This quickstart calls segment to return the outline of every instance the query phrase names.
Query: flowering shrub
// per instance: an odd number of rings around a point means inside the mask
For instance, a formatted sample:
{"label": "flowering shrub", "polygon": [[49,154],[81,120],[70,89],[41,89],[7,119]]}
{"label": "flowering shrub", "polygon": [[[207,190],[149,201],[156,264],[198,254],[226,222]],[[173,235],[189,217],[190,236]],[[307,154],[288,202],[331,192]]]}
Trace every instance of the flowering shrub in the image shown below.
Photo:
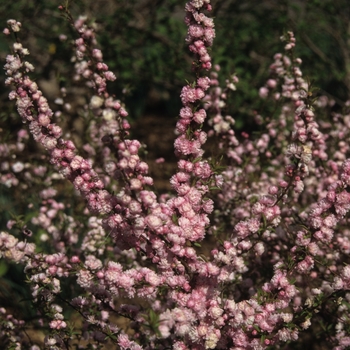
{"label": "flowering shrub", "polygon": [[[215,35],[210,0],[191,0],[186,5],[187,42],[193,57],[194,81],[186,84],[180,94],[182,105],[176,127],[175,152],[178,158],[177,171],[171,178],[172,193],[156,194],[148,164],[141,158],[142,144],[132,136],[125,106],[109,92],[107,83],[116,79],[103,60],[103,55],[97,45],[94,27],[84,16],[74,21],[66,7],[59,7],[76,30],[73,82],[88,87],[88,100],[80,111],[84,125],[84,136],[76,141],[67,127],[60,126],[54,121],[64,122],[64,109],[54,111],[29,73],[35,69],[26,59],[30,52],[17,39],[22,24],[10,19],[5,34],[14,33],[13,54],[7,56],[5,67],[11,100],[15,101],[19,115],[27,126],[18,132],[16,141],[1,143],[1,183],[15,191],[36,190],[38,205],[29,204],[30,214],[25,217],[13,217],[0,235],[0,256],[11,265],[17,264],[24,268],[34,310],[27,314],[14,305],[0,308],[0,340],[9,349],[101,349],[113,346],[121,349],[260,349],[307,346],[322,335],[327,347],[339,350],[350,348],[350,234],[348,214],[350,207],[349,102],[343,113],[325,114],[333,102],[325,96],[317,96],[311,84],[304,79],[300,67],[302,61],[294,56],[295,37],[291,31],[283,36],[285,54],[275,54],[270,71],[271,75],[258,93],[265,103],[276,106],[273,114],[254,113],[258,132],[235,135],[233,117],[224,113],[225,102],[230,91],[235,90],[238,79],[234,74],[221,89],[218,79],[219,66],[212,67],[210,51]],[[40,146],[29,161],[21,161],[21,154],[29,141],[29,131]],[[208,136],[215,147],[215,155],[208,157],[205,152]],[[64,102],[65,89],[56,105],[71,108]],[[73,193],[63,180],[68,180],[74,187]],[[46,156],[36,156],[45,149]]]}

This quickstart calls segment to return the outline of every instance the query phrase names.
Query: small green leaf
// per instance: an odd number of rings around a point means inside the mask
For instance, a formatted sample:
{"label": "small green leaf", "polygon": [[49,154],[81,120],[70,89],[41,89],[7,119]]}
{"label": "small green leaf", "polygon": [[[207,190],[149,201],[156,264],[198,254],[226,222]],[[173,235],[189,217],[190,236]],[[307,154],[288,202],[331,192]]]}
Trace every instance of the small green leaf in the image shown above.
{"label": "small green leaf", "polygon": [[8,270],[8,265],[6,261],[4,260],[0,260],[0,277],[3,277],[6,273]]}

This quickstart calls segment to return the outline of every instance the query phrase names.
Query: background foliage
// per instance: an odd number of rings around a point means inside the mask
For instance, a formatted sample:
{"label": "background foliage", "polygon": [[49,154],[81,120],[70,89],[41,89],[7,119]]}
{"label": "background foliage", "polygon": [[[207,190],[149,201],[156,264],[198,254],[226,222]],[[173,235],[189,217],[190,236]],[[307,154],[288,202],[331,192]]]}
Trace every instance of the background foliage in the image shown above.
{"label": "background foliage", "polygon": [[[230,107],[237,120],[243,120],[256,106],[254,101],[258,90],[267,74],[272,59],[271,54],[281,49],[279,39],[285,30],[294,30],[298,42],[297,55],[303,59],[303,71],[325,93],[336,99],[339,105],[348,97],[350,88],[350,24],[350,3],[346,0],[321,0],[297,1],[293,0],[271,1],[258,1],[218,0],[213,3],[217,37],[213,47],[215,63],[219,63],[222,68],[222,78],[236,72],[241,82],[238,93]],[[183,22],[183,10],[184,1],[168,0],[140,0],[96,1],[73,1],[70,5],[73,15],[85,14],[98,23],[99,41],[104,50],[105,61],[118,77],[114,87],[117,97],[124,89],[132,118],[139,118],[149,111],[166,116],[176,116],[180,100],[173,97],[179,95],[180,88],[189,74],[190,56],[184,58],[185,46],[185,26]],[[67,75],[71,69],[69,65],[70,51],[70,41],[62,42],[58,39],[59,34],[66,34],[70,39],[72,33],[69,24],[61,17],[57,8],[61,1],[20,1],[0,4],[0,20],[4,27],[7,18],[15,18],[23,23],[27,42],[35,59],[36,72],[53,97],[57,89],[56,78],[61,86],[65,86]],[[7,44],[1,37],[0,48],[2,59],[8,50]]]}

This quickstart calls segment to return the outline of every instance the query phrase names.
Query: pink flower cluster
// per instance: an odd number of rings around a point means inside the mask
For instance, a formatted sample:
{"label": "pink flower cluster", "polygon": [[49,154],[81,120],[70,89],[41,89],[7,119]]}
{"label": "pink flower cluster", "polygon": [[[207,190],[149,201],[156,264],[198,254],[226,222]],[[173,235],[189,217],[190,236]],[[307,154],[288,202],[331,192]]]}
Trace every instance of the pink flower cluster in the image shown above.
{"label": "pink flower cluster", "polygon": [[[77,74],[75,78],[79,80],[81,76],[89,80],[89,86],[93,87],[97,91],[100,96],[106,91],[107,85],[107,81],[113,81],[117,78],[112,72],[108,70],[108,66],[103,61],[103,56],[101,50],[92,47],[96,45],[95,31],[85,23],[88,18],[81,16],[74,24],[75,29],[79,32],[79,38],[75,40],[76,50],[76,58],[78,61],[76,65]],[[89,61],[84,60],[85,55],[89,55]]]}
{"label": "pink flower cluster", "polygon": [[207,17],[204,13],[199,11],[203,6],[206,10],[211,11],[210,1],[197,1],[193,0],[188,2],[185,7],[186,14],[185,21],[188,27],[188,31],[187,35],[186,40],[189,44],[190,51],[197,55],[198,59],[198,63],[194,62],[195,65],[199,65],[203,68],[209,70],[211,67],[211,58],[208,52],[207,47],[212,46],[215,36],[214,25],[213,19]]}
{"label": "pink flower cluster", "polygon": [[[89,142],[74,143],[54,121],[62,112],[53,112],[38,86],[29,76],[34,67],[24,59],[30,52],[17,41],[6,61],[7,86],[13,86],[10,96],[36,142],[44,147],[48,154],[48,165],[38,166],[20,160],[29,135],[22,128],[13,144],[1,144],[1,181],[5,186],[30,190],[31,185],[40,187],[37,204],[29,204],[30,218],[14,217],[7,223],[8,232],[0,232],[0,258],[23,266],[38,314],[28,324],[46,334],[40,345],[24,339],[22,329],[28,326],[0,307],[0,342],[18,347],[61,349],[73,346],[116,346],[121,349],[212,349],[261,350],[293,342],[303,343],[305,330],[316,333],[323,326],[327,343],[335,350],[345,350],[350,344],[348,328],[350,293],[350,232],[348,221],[350,206],[350,150],[346,142],[350,135],[350,112],[332,114],[334,128],[321,113],[332,103],[324,96],[313,102],[313,89],[303,80],[299,59],[294,58],[295,36],[289,31],[285,37],[285,54],[275,54],[270,76],[259,94],[268,103],[281,105],[273,117],[250,112],[262,129],[258,136],[244,130],[240,135],[234,131],[235,118],[222,112],[230,93],[234,93],[240,81],[233,74],[222,89],[219,82],[219,67],[206,75],[211,66],[209,51],[215,36],[213,20],[206,15],[211,9],[210,0],[191,0],[186,5],[187,42],[194,57],[195,80],[183,87],[180,97],[182,105],[176,127],[175,152],[178,157],[176,173],[169,180],[174,192],[157,196],[148,165],[141,157],[142,142],[129,138],[130,126],[124,106],[109,93],[107,82],[115,79],[98,48],[94,28],[88,25],[86,16],[73,21],[67,9],[62,7],[77,31],[75,62],[75,82],[86,80],[88,99],[82,109],[87,117]],[[218,154],[223,159],[206,157],[205,149],[208,136],[212,138]],[[20,32],[21,24],[11,19],[5,34]],[[66,198],[62,178],[71,181],[75,191]],[[66,310],[73,312],[78,322],[73,322]],[[86,202],[78,201],[78,192]]]}

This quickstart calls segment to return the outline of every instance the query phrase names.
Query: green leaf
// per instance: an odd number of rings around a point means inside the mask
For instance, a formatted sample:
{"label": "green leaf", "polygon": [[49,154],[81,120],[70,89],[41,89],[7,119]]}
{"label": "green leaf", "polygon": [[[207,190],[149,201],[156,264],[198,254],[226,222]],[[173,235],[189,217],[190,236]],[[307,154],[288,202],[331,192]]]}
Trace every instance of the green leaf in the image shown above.
{"label": "green leaf", "polygon": [[4,260],[0,260],[0,277],[3,277],[6,273],[8,270],[8,265],[6,261]]}

